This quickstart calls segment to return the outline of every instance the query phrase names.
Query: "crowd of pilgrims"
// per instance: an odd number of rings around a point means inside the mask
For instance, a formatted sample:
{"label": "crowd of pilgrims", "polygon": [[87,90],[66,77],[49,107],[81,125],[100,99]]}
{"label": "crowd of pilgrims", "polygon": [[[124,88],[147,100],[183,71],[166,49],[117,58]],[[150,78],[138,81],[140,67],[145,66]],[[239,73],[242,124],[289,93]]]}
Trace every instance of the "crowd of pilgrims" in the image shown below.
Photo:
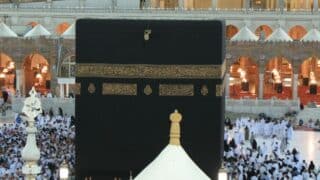
{"label": "crowd of pilgrims", "polygon": [[[298,150],[294,148],[289,150],[289,144],[293,136],[293,126],[292,121],[286,118],[274,119],[264,116],[260,116],[259,118],[253,119],[246,117],[241,117],[233,121],[227,118],[225,122],[224,147],[224,165],[233,179],[244,180],[316,180],[320,180],[320,168],[315,165],[313,161],[307,162],[303,160]],[[257,140],[258,138],[262,140],[259,145]]]}
{"label": "crowd of pilgrims", "polygon": [[[42,168],[41,173],[37,176],[36,180],[53,180],[58,179],[60,165],[64,162],[68,165],[71,175],[73,175],[75,163],[75,146],[74,142],[75,136],[75,119],[73,116],[69,116],[63,113],[61,108],[59,108],[59,112],[55,115],[51,109],[49,112],[44,112],[36,117],[36,124],[38,131],[36,138],[37,140],[37,145],[40,150],[40,158],[38,165]],[[5,124],[0,127],[0,179],[11,180],[22,180],[23,176],[22,171],[23,161],[21,157],[21,152],[26,142],[27,133],[26,132],[26,122],[22,122],[20,115],[17,115],[15,123]]]}

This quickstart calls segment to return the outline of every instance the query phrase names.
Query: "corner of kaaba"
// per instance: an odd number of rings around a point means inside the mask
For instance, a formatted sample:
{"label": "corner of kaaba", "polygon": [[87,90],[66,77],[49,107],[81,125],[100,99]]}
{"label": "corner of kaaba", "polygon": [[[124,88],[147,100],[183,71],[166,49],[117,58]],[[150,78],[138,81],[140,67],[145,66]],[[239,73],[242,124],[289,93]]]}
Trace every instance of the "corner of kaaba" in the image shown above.
{"label": "corner of kaaba", "polygon": [[80,87],[80,93],[76,97],[76,179],[108,180],[121,179],[128,179],[130,171],[135,176],[148,166],[169,143],[170,125],[169,115],[176,110],[182,115],[181,128],[181,145],[192,160],[210,179],[216,179],[223,155],[224,97],[223,79],[225,70],[223,61],[225,52],[224,37],[225,26],[223,21],[209,20],[105,20],[81,19],[76,22],[76,82]]}

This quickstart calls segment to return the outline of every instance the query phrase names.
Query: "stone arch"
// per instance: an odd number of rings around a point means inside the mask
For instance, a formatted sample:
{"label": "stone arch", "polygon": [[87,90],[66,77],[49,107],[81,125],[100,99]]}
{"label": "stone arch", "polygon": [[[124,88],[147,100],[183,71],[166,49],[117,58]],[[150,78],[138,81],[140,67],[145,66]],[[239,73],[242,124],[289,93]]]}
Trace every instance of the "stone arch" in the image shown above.
{"label": "stone arch", "polygon": [[299,81],[298,94],[300,98],[300,101],[304,104],[306,104],[312,101],[318,103],[316,104],[320,104],[320,94],[317,93],[320,92],[319,84],[320,80],[320,60],[317,56],[313,56],[306,59],[301,63],[299,73]]}
{"label": "stone arch", "polygon": [[238,34],[239,29],[234,25],[230,24],[231,25],[227,25],[226,28],[226,37],[229,41],[237,32]]}
{"label": "stone arch", "polygon": [[42,55],[38,53],[31,53],[31,54],[25,57],[22,64],[24,72],[24,93],[27,94],[34,85],[36,89],[36,90],[42,94],[46,94],[50,89],[50,83],[51,77],[50,66],[47,59]]}
{"label": "stone arch", "polygon": [[15,92],[15,80],[16,76],[15,71],[15,64],[11,57],[4,53],[0,53],[0,86],[2,90],[3,88],[13,93]]}
{"label": "stone arch", "polygon": [[255,33],[257,36],[264,40],[265,39],[270,35],[271,35],[273,31],[271,27],[267,25],[260,25],[257,29],[256,27]]}
{"label": "stone arch", "polygon": [[302,26],[300,25],[296,25],[289,29],[289,33],[288,33],[290,37],[294,40],[300,40],[303,36],[307,34],[307,30]]}
{"label": "stone arch", "polygon": [[252,58],[248,56],[241,56],[231,65],[229,70],[230,76],[229,93],[230,91],[229,97],[237,99],[246,97],[247,98],[256,98],[257,96],[259,84],[259,70],[258,66]]}
{"label": "stone arch", "polygon": [[70,26],[70,24],[66,22],[61,22],[63,23],[58,24],[55,31],[56,31],[57,34],[60,35],[64,33]]}
{"label": "stone arch", "polygon": [[293,69],[292,65],[289,60],[282,56],[279,56],[272,58],[266,63],[264,77],[264,97],[265,99],[269,99],[273,97],[275,97],[279,99],[292,99],[292,83]]}

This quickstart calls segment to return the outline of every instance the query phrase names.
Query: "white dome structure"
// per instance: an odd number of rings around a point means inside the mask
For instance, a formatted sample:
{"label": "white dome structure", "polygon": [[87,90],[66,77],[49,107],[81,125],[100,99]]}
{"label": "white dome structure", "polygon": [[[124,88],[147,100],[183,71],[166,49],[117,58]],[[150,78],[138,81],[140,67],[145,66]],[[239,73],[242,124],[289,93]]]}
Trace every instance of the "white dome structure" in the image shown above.
{"label": "white dome structure", "polygon": [[75,39],[75,32],[76,34],[75,27],[75,23],[74,23],[71,25],[70,26],[61,36],[66,39]]}
{"label": "white dome structure", "polygon": [[312,29],[300,40],[306,42],[311,42],[320,41],[320,32],[315,28]]}
{"label": "white dome structure", "polygon": [[7,25],[2,22],[0,24],[0,37],[18,37],[16,33],[10,29]]}
{"label": "white dome structure", "polygon": [[286,42],[293,41],[291,37],[280,27],[276,29],[266,40],[266,41],[281,42]]}
{"label": "white dome structure", "polygon": [[170,115],[171,124],[170,135],[170,144],[164,148],[164,149],[143,171],[138,174],[134,180],[211,180],[192,160],[188,155],[180,144],[180,126],[179,122],[182,120],[182,116],[177,110]]}
{"label": "white dome structure", "polygon": [[25,37],[32,37],[45,36],[49,36],[52,34],[40,24],[39,24],[34,27],[28,32],[23,36]]}
{"label": "white dome structure", "polygon": [[234,35],[231,39],[231,41],[257,41],[259,38],[246,26],[245,26],[241,28],[238,33]]}

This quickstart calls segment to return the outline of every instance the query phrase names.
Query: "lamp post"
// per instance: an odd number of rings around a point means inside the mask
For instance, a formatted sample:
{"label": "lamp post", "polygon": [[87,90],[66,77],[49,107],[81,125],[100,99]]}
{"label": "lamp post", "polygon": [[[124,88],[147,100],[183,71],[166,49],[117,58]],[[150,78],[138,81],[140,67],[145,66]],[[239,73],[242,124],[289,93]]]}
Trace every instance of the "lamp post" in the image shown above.
{"label": "lamp post", "polygon": [[26,176],[26,180],[33,180],[37,177],[35,176],[40,173],[41,169],[41,167],[39,167],[37,163],[40,158],[40,151],[37,146],[36,141],[36,136],[37,130],[34,124],[34,120],[37,115],[41,113],[41,101],[36,96],[36,92],[34,87],[33,86],[31,90],[29,93],[30,97],[26,98],[24,102],[24,107],[23,105],[22,112],[27,116],[23,116],[23,119],[28,122],[28,127],[26,128],[27,134],[27,141],[25,146],[21,154],[22,154],[22,158],[25,162],[23,168],[22,166],[22,171],[25,176]]}
{"label": "lamp post", "polygon": [[69,169],[67,164],[64,160],[59,170],[59,176],[61,180],[67,180],[69,177]]}
{"label": "lamp post", "polygon": [[219,169],[218,176],[218,180],[228,180],[228,172],[225,168],[223,164],[223,161],[221,164],[221,168]]}

